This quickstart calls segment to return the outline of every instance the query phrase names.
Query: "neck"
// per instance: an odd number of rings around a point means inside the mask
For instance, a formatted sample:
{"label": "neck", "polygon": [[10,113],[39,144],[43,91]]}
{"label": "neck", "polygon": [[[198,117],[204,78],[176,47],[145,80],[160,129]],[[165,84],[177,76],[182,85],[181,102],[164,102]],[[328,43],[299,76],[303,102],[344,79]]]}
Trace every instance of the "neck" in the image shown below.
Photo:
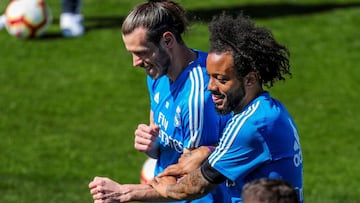
{"label": "neck", "polygon": [[[246,95],[245,96],[239,103],[239,105],[237,105],[237,107],[233,110],[234,114],[237,114],[243,111],[245,107],[255,99],[261,95],[264,91],[262,88],[261,88],[257,89],[257,90],[250,93]],[[248,90],[247,92],[249,92]]]}
{"label": "neck", "polygon": [[179,47],[175,48],[172,50],[171,51],[171,56],[172,62],[168,72],[167,75],[173,83],[177,78],[186,67],[193,61],[197,58],[197,54],[189,48],[184,45],[179,45]]}

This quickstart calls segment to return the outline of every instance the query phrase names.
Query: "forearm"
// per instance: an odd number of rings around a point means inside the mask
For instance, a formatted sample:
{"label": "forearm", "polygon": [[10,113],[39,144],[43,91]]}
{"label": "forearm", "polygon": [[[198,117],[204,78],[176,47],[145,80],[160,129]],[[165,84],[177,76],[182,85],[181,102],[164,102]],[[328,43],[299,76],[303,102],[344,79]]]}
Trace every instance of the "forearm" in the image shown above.
{"label": "forearm", "polygon": [[135,184],[133,185],[128,185],[130,186],[129,197],[129,201],[155,201],[159,202],[160,201],[164,201],[168,200],[160,195],[151,185],[143,185]]}
{"label": "forearm", "polygon": [[217,185],[212,184],[207,181],[203,176],[201,172],[200,167],[184,177],[176,184],[169,185],[166,189],[166,193],[168,198],[176,199],[178,200],[183,199],[190,200],[197,199],[204,196],[213,190]]}
{"label": "forearm", "polygon": [[104,202],[120,202],[118,203],[126,202],[139,201],[143,202],[148,201],[154,201],[159,202],[169,200],[161,196],[151,185],[143,184],[121,184],[117,189],[110,191],[99,193],[93,197],[95,198],[93,199],[103,200],[107,200]]}
{"label": "forearm", "polygon": [[177,164],[174,164],[167,167],[162,173],[158,175],[158,177],[169,176],[182,176],[188,174],[192,171],[200,167],[206,158],[210,155],[211,151],[208,146],[202,146],[195,149],[184,149],[183,153],[179,159]]}
{"label": "forearm", "polygon": [[201,146],[192,151],[194,152],[195,150],[200,151],[199,154],[199,155],[202,159],[201,163],[202,162],[204,162],[214,150],[215,150],[216,146]]}

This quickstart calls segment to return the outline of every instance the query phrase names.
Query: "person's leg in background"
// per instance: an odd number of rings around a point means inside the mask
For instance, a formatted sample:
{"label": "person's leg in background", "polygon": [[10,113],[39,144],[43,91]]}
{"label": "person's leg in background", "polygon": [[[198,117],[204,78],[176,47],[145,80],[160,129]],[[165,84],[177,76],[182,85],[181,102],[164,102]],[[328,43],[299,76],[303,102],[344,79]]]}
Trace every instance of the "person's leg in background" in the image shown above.
{"label": "person's leg in background", "polygon": [[3,14],[1,15],[0,16],[0,30],[5,28],[6,20],[5,15]]}
{"label": "person's leg in background", "polygon": [[0,15],[0,30],[5,28],[6,22],[6,20],[5,13],[4,13]]}
{"label": "person's leg in background", "polygon": [[85,29],[83,23],[83,17],[81,13],[82,1],[83,0],[61,0],[62,14],[61,12],[60,21],[60,26],[62,34],[65,37],[78,37],[83,35],[85,31]]}

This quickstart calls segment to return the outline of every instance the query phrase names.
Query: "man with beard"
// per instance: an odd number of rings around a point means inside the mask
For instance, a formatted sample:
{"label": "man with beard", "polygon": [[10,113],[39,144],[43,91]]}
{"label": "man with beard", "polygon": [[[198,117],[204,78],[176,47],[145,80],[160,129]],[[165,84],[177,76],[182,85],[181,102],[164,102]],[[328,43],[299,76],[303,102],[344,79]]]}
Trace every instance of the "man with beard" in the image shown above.
{"label": "man with beard", "polygon": [[176,183],[167,176],[177,174],[176,165],[168,167],[164,173],[160,174],[152,184],[155,189],[165,197],[175,199],[191,199],[200,197],[206,194],[225,180],[231,199],[226,202],[242,202],[241,193],[244,184],[262,178],[273,178],[286,180],[297,190],[299,202],[303,202],[302,155],[298,133],[294,121],[285,107],[281,102],[271,97],[264,87],[271,88],[276,81],[285,81],[285,75],[291,76],[289,61],[289,53],[286,47],[276,42],[270,31],[262,27],[258,27],[249,19],[241,15],[235,18],[224,14],[213,20],[210,25],[210,49],[207,61],[207,72],[210,77],[208,88],[212,93],[212,98],[219,113],[224,114],[233,113],[232,117],[227,123],[217,148],[200,167],[189,174]]}
{"label": "man with beard", "polygon": [[[150,124],[139,124],[135,132],[135,148],[140,151],[157,160],[155,175],[161,173],[167,166],[177,163],[181,155],[189,150],[203,146],[205,155],[209,155],[213,145],[216,145],[219,141],[221,133],[230,115],[222,116],[217,113],[210,93],[207,89],[209,77],[206,73],[206,61],[207,53],[187,47],[181,36],[186,31],[187,23],[185,10],[175,2],[166,0],[162,1],[157,0],[139,4],[128,14],[122,25],[122,36],[126,49],[132,54],[133,66],[143,68],[147,75],[147,83],[150,96]],[[89,185],[94,198],[97,202],[107,198],[96,199],[100,195],[110,196],[115,193],[111,188],[111,179],[96,177]],[[222,200],[214,200],[216,192],[216,199],[221,197],[219,189],[194,202],[218,202]],[[141,187],[134,189],[142,195],[150,195],[149,189],[153,188],[149,185],[145,186],[139,185]],[[195,163],[191,161],[183,165],[187,167]],[[152,199],[142,198],[148,202]]]}

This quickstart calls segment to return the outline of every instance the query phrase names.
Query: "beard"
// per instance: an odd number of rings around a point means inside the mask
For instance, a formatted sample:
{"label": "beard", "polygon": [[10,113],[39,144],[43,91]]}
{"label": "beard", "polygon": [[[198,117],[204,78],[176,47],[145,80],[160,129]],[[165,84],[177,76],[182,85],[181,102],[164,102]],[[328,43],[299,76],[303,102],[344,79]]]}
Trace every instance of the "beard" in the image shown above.
{"label": "beard", "polygon": [[171,64],[171,62],[169,54],[161,47],[159,49],[158,58],[157,56],[158,64],[156,66],[157,72],[155,76],[155,78],[158,78],[162,76],[167,74],[170,66]]}
{"label": "beard", "polygon": [[236,88],[228,92],[227,93],[226,95],[222,94],[225,96],[224,101],[223,107],[221,108],[215,106],[217,112],[222,115],[228,114],[232,112],[238,108],[241,103],[241,102],[245,96],[245,89],[244,85],[242,85],[238,88]]}

